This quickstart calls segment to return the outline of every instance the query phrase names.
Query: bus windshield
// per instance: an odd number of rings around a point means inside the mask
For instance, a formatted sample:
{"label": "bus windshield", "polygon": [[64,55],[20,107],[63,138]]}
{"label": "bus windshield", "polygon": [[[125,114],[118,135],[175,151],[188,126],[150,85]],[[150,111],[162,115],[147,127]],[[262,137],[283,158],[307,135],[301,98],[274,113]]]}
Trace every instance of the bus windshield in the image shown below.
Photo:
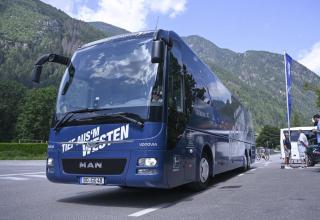
{"label": "bus windshield", "polygon": [[141,37],[118,40],[108,43],[108,42],[95,45],[77,51],[73,57],[71,62],[64,75],[60,87],[58,95],[56,111],[58,119],[68,112],[83,109],[110,109],[116,112],[129,112],[137,114],[142,118],[147,119],[150,112],[149,108],[153,106],[162,106],[163,102],[162,92],[163,82],[161,67],[160,65],[151,63],[151,54],[152,38]]}

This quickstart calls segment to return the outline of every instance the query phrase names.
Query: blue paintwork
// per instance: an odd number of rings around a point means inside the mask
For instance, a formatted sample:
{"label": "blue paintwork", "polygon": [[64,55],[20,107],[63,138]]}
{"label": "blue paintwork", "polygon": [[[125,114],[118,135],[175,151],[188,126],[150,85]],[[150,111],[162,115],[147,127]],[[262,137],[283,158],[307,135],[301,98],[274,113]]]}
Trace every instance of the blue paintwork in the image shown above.
{"label": "blue paintwork", "polygon": [[[79,176],[96,176],[90,175],[66,174],[62,168],[62,159],[79,159],[83,158],[90,159],[127,158],[127,162],[124,171],[119,175],[105,175],[106,185],[116,185],[140,187],[170,188],[199,180],[199,169],[198,165],[204,148],[209,148],[213,161],[212,165],[213,175],[244,166],[244,155],[249,155],[253,163],[255,158],[255,150],[252,125],[251,124],[251,116],[224,86],[220,80],[200,61],[195,62],[195,55],[174,32],[160,31],[164,36],[171,37],[175,41],[173,45],[180,45],[183,63],[187,66],[185,71],[196,81],[212,82],[211,94],[207,95],[211,100],[210,104],[202,103],[198,100],[192,104],[193,110],[190,114],[186,124],[175,146],[168,146],[168,127],[177,126],[168,120],[168,112],[163,110],[163,122],[156,122],[146,121],[143,128],[129,123],[129,135],[126,143],[114,143],[88,155],[83,156],[83,148],[81,144],[75,145],[67,151],[63,152],[61,142],[67,142],[75,138],[77,142],[78,136],[100,126],[99,136],[120,127],[128,123],[89,125],[63,127],[58,133],[51,129],[49,138],[48,157],[54,158],[54,168],[47,168],[47,176],[50,181],[65,183],[79,183]],[[158,173],[154,175],[139,175],[135,172],[139,168],[136,161],[142,157],[154,157],[158,159],[157,169]],[[168,65],[166,60],[164,66],[165,76],[168,81]],[[164,98],[164,109],[167,109],[167,98]],[[221,91],[215,91],[219,88],[225,88]],[[197,75],[200,71],[204,75]]]}
{"label": "blue paintwork", "polygon": [[[127,124],[112,124],[92,125],[65,127],[56,133],[52,128],[50,132],[50,139],[48,151],[48,157],[54,158],[54,173],[47,172],[48,179],[54,182],[73,183],[79,183],[79,176],[89,176],[87,175],[66,174],[62,169],[61,159],[77,159],[89,159],[126,158],[127,162],[124,171],[121,175],[106,175],[106,183],[110,185],[127,185],[141,187],[155,187],[166,188],[168,187],[164,170],[166,153],[164,141],[165,133],[165,126],[163,123],[147,122],[143,129],[133,124],[129,124],[129,134],[128,143],[112,144],[101,149],[86,156],[83,156],[83,145],[75,145],[69,151],[63,152],[61,142],[67,142],[83,133],[100,126],[100,135]],[[158,166],[155,168],[159,171],[157,175],[136,175],[137,164],[137,160],[142,157],[154,157],[158,159]],[[156,143],[158,146],[140,146],[141,143]]]}

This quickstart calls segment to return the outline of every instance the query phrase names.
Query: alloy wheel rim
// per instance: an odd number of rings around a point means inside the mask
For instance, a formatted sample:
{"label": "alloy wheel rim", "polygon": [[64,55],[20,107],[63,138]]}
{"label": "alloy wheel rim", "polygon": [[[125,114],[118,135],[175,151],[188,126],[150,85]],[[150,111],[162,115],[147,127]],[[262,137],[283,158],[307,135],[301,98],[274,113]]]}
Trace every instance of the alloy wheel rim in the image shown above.
{"label": "alloy wheel rim", "polygon": [[208,180],[209,174],[209,164],[206,158],[202,158],[200,162],[200,179],[202,183],[206,182],[207,178]]}

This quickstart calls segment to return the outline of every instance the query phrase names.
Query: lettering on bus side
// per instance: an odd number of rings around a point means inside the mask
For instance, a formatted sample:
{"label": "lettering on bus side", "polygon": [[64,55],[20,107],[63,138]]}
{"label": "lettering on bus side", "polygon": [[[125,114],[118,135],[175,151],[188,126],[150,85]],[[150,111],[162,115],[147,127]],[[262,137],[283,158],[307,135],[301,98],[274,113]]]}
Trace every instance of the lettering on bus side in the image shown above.
{"label": "lettering on bus side", "polygon": [[88,143],[82,144],[82,156],[84,157],[89,155],[92,153],[102,149],[106,146],[110,146],[111,144],[112,143],[105,144],[107,143],[99,144],[99,142],[110,141],[119,141],[123,140],[128,139],[129,135],[129,124],[127,124],[107,132],[100,135],[100,128],[99,126],[95,128],[85,132],[81,134],[76,138],[69,140],[67,144],[62,144],[62,151],[63,153],[71,150],[77,142],[86,142]]}
{"label": "lettering on bus side", "polygon": [[138,146],[143,147],[156,147],[159,145],[155,142],[142,142],[138,144],[140,145]]}

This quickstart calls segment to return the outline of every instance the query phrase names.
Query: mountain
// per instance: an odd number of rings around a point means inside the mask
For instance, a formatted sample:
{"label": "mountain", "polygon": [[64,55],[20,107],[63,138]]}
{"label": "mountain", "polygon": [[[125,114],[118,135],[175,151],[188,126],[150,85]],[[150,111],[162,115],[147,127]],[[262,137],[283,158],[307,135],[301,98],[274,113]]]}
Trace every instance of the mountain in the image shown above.
{"label": "mountain", "polygon": [[[283,55],[262,51],[247,51],[243,53],[237,53],[227,49],[220,48],[206,39],[195,35],[186,37],[183,39],[194,51],[218,76],[226,85],[250,110],[253,115],[255,127],[260,128],[265,124],[281,127],[286,127],[286,106],[285,85],[284,66]],[[313,115],[318,112],[315,102],[316,96],[313,92],[304,90],[306,84],[316,88],[320,84],[320,79],[316,74],[294,60],[292,67],[292,100],[293,114],[300,119],[303,125],[308,125]]]}
{"label": "mountain", "polygon": [[95,28],[109,35],[109,34],[114,35],[118,35],[126,33],[128,33],[130,32],[126,30],[115,26],[113,25],[102,22],[86,22]]}
{"label": "mountain", "polygon": [[[31,82],[31,73],[34,63],[38,56],[47,53],[56,53],[69,56],[82,44],[118,34],[127,33],[124,29],[100,22],[92,22],[88,23],[71,18],[63,12],[38,0],[0,0],[0,90],[2,95],[0,101],[0,140],[10,140],[15,137],[17,118],[20,114],[21,123],[26,121],[21,119],[21,111],[26,111],[26,103],[34,94],[45,95],[40,92],[30,93],[30,89],[34,86]],[[284,64],[282,55],[261,51],[247,51],[243,53],[237,53],[227,49],[220,48],[211,42],[199,36],[184,37],[185,41],[216,74],[253,114],[254,124],[258,130],[264,125],[269,125],[281,127],[285,127],[285,93]],[[313,92],[304,90],[304,85],[308,84],[316,89],[320,82],[317,75],[295,61],[292,66],[293,85],[292,89],[293,105],[293,114],[302,120],[303,125],[308,125],[312,116],[317,110],[315,103],[316,96]],[[44,67],[40,87],[45,87],[43,91],[49,86],[54,89],[58,87],[64,68],[54,64],[49,64]],[[50,126],[46,120],[42,120],[43,127]],[[45,100],[53,100],[52,97],[39,97]],[[34,124],[35,120],[29,120],[28,124]],[[54,106],[54,103],[42,103],[50,105]],[[22,136],[26,138],[33,138],[33,136]],[[36,103],[39,110],[41,103]],[[48,96],[53,93],[50,89]],[[23,115],[31,115],[27,112]],[[28,99],[24,98],[29,95]]]}
{"label": "mountain", "polygon": [[[56,89],[58,86],[65,68],[56,64],[49,64],[44,67],[40,85],[33,85],[31,81],[31,74],[34,63],[39,56],[46,53],[56,53],[69,56],[80,46],[86,43],[113,35],[121,29],[110,26],[108,30],[101,31],[89,24],[72,18],[60,10],[53,7],[38,0],[0,0],[0,112],[0,141],[9,141],[20,138],[25,139],[36,139],[47,140],[47,135],[46,131],[49,131],[50,119],[48,109],[54,109],[55,99]],[[45,135],[38,136],[40,131],[45,131]],[[34,87],[44,87],[37,90],[30,89]],[[35,102],[30,103],[30,100]]]}
{"label": "mountain", "polygon": [[[110,25],[108,29],[110,33],[106,30],[102,31],[85,22],[74,19],[70,17],[62,11],[55,8],[38,0],[0,0],[0,80],[12,80],[17,81],[29,88],[32,86],[30,78],[33,64],[39,55],[46,53],[57,53],[70,56],[78,47],[85,43],[111,36],[120,31],[120,29]],[[54,64],[46,66],[43,76],[44,80],[42,80],[41,86],[45,86],[53,84],[57,85],[62,75],[62,68],[57,69],[57,65]]]}

